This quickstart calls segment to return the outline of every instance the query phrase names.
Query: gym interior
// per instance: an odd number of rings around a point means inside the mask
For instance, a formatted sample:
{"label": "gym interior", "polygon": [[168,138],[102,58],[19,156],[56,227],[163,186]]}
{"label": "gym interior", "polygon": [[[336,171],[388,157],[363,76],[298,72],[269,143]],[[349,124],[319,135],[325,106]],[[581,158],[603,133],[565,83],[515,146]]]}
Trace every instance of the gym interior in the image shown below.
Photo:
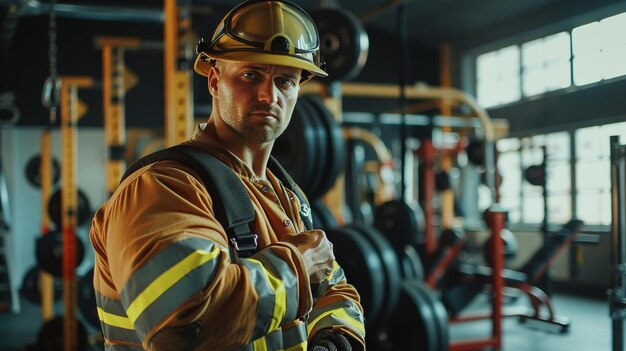
{"label": "gym interior", "polygon": [[[296,0],[314,18],[320,33],[320,48],[329,78],[316,78],[302,86],[290,126],[276,142],[273,153],[309,197],[314,225],[326,232],[349,281],[359,290],[366,318],[367,350],[380,350],[534,350],[624,350],[623,320],[626,315],[626,196],[626,2],[619,0],[458,1],[454,0]],[[0,0],[0,350],[104,350],[92,284],[94,255],[88,236],[92,215],[115,189],[124,170],[140,157],[188,139],[195,125],[205,122],[212,109],[205,78],[193,73],[193,61],[198,38],[211,36],[211,32],[234,3],[226,0],[79,0]]]}

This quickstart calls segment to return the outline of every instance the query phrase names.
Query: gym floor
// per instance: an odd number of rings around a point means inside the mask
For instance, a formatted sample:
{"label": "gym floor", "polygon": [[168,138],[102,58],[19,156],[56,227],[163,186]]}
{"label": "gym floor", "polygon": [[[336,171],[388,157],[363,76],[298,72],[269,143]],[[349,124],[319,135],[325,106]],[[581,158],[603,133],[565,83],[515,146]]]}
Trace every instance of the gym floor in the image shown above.
{"label": "gym floor", "polygon": [[[537,322],[529,321],[525,324],[520,324],[516,318],[506,318],[503,324],[503,350],[512,351],[611,351],[611,321],[608,314],[608,301],[568,295],[558,293],[553,296],[554,307],[558,315],[570,318],[571,322],[569,333],[564,334],[560,333],[552,326],[546,326]],[[24,301],[22,305],[22,311],[19,315],[7,314],[0,314],[0,351],[22,351],[35,342],[37,331],[40,325],[40,315],[39,308]],[[452,325],[450,331],[451,341],[466,340],[484,337],[490,334],[491,323],[487,321],[481,321]],[[464,314],[485,311],[489,304],[486,294],[476,298],[474,302],[465,310]],[[526,302],[524,297],[520,297],[516,303],[522,304]]]}
{"label": "gym floor", "polygon": [[[611,321],[608,311],[608,301],[557,293],[552,296],[553,306],[557,315],[569,318],[571,322],[568,333],[560,333],[558,327],[535,321],[528,321],[523,324],[518,322],[518,318],[506,318],[503,323],[503,350],[518,351],[610,351],[612,338]],[[451,325],[450,335],[451,341],[469,340],[488,336],[491,332],[491,323],[487,321],[479,321]],[[481,295],[464,311],[463,315],[485,311],[489,304],[488,295]],[[517,306],[526,303],[526,298],[522,296],[516,302]]]}

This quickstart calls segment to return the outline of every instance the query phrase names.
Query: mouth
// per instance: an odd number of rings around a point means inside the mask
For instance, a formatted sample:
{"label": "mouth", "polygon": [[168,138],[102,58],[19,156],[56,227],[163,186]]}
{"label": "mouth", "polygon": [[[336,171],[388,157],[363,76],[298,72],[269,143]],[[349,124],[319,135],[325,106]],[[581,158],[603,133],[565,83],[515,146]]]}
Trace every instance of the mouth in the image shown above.
{"label": "mouth", "polygon": [[263,118],[272,118],[278,120],[278,115],[270,112],[264,111],[254,111],[250,113],[251,115],[256,116]]}

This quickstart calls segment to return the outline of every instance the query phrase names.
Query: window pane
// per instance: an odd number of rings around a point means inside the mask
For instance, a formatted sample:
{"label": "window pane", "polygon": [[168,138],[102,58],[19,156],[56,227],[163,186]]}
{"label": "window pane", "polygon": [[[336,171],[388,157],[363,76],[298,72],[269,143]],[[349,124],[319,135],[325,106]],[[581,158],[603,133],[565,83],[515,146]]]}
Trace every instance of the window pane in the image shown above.
{"label": "window pane", "polygon": [[545,73],[541,70],[536,69],[531,71],[525,71],[523,77],[523,94],[526,96],[530,96],[540,94],[546,91],[545,85],[543,79]]}
{"label": "window pane", "polygon": [[621,123],[616,123],[604,125],[601,128],[602,134],[601,138],[602,138],[603,145],[599,146],[603,149],[606,149],[604,155],[607,156],[610,154],[609,147],[610,141],[610,137],[615,135],[620,137],[620,144],[626,144],[626,122],[619,122]]}
{"label": "window pane", "polygon": [[534,95],[549,91],[567,87],[571,84],[570,61],[570,46],[569,33],[565,32],[556,34],[526,43],[521,47],[522,53],[523,71],[522,69],[523,91],[526,96]]}
{"label": "window pane", "polygon": [[610,193],[606,191],[604,192],[582,192],[577,195],[577,211],[576,218],[583,220],[586,224],[593,225],[611,225],[611,214]]}
{"label": "window pane", "polygon": [[570,162],[549,162],[547,169],[547,189],[551,197],[553,192],[562,193],[567,192],[568,194],[571,190],[571,177]]}
{"label": "window pane", "polygon": [[516,101],[521,98],[520,85],[520,78],[518,74],[513,76],[509,76],[502,80],[499,87],[500,91],[500,103],[504,104],[507,103]]}
{"label": "window pane", "polygon": [[519,73],[520,69],[519,46],[511,46],[499,50],[478,56],[477,61],[477,97],[479,104],[485,107],[490,107],[519,100],[521,94]]}
{"label": "window pane", "polygon": [[507,138],[505,139],[499,139],[497,142],[497,150],[502,153],[509,151],[518,151],[521,145],[520,140],[517,138]]}
{"label": "window pane", "polygon": [[498,63],[498,51],[495,51],[478,56],[477,61],[477,78],[480,80],[497,80],[498,76],[498,69],[497,71]]}
{"label": "window pane", "polygon": [[531,148],[527,147],[523,149],[521,154],[522,158],[522,167],[526,168],[531,165],[541,164],[543,161],[543,153],[542,149],[537,147]]}
{"label": "window pane", "polygon": [[578,129],[575,133],[576,147],[576,154],[578,159],[597,159],[608,154],[608,150],[602,150],[601,141],[603,134],[600,127],[591,127]]}
{"label": "window pane", "polygon": [[538,39],[525,43],[521,46],[522,52],[522,63],[523,67],[537,67],[542,65],[544,61],[543,56],[543,39]]}
{"label": "window pane", "polygon": [[548,219],[550,223],[565,223],[572,218],[571,199],[571,194],[563,194],[561,195],[550,195],[548,198],[548,205],[549,217]]}
{"label": "window pane", "polygon": [[570,65],[569,61],[558,61],[549,65],[544,69],[545,81],[545,90],[550,91],[569,87],[571,84],[571,76]]}
{"label": "window pane", "polygon": [[595,22],[573,29],[572,34],[572,42],[574,57],[574,81],[576,85],[581,85],[588,84],[602,80],[626,75],[626,36],[622,33],[626,33],[626,12],[618,15],[606,18],[599,22]]}
{"label": "window pane", "polygon": [[604,48],[614,48],[626,45],[626,38],[623,33],[626,33],[626,13],[622,13],[617,15],[606,18],[600,21],[602,29],[603,35],[601,38],[602,46]]}
{"label": "window pane", "polygon": [[522,219],[524,223],[542,223],[544,215],[543,202],[543,196],[533,196],[524,194],[523,203],[523,217]]}
{"label": "window pane", "polygon": [[499,189],[501,197],[519,197],[521,194],[521,182],[522,178],[519,153],[515,152],[506,153],[500,154],[498,158],[498,170],[502,177],[502,183]]}
{"label": "window pane", "polygon": [[592,161],[576,161],[576,172],[577,190],[607,190],[610,186],[610,162],[607,158],[602,160]]}
{"label": "window pane", "polygon": [[575,57],[592,53],[600,53],[602,46],[601,42],[599,39],[602,35],[599,22],[594,22],[572,29],[572,42],[573,54]]}
{"label": "window pane", "polygon": [[597,53],[575,56],[573,60],[573,80],[576,85],[580,86],[597,82],[601,80],[603,74],[601,66],[597,63],[603,59],[599,51]]}
{"label": "window pane", "polygon": [[508,221],[511,223],[519,223],[521,220],[521,198],[518,193],[516,197],[502,197],[501,202],[502,206],[508,211]]}
{"label": "window pane", "polygon": [[547,37],[544,40],[543,50],[544,52],[545,61],[549,62],[558,61],[568,61],[570,58],[570,37],[569,33],[565,32],[561,32]]}
{"label": "window pane", "polygon": [[567,132],[560,132],[558,133],[554,133],[548,134],[546,139],[548,159],[549,161],[558,160],[570,160],[570,134]]}
{"label": "window pane", "polygon": [[626,74],[626,45],[620,47],[616,47],[606,48],[603,52],[603,56],[604,62],[602,66],[604,70],[603,71],[603,78],[608,79],[624,75]]}

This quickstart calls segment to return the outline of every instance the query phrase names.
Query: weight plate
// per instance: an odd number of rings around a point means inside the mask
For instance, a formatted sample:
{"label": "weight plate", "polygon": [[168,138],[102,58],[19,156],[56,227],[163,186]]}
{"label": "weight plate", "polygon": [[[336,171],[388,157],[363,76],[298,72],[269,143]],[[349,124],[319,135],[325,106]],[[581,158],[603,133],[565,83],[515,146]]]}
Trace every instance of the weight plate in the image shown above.
{"label": "weight plate", "polygon": [[387,338],[385,342],[385,349],[392,350],[400,349],[405,350],[447,350],[449,341],[446,310],[436,294],[426,287],[421,280],[407,280],[402,287],[401,301],[396,311],[395,320],[383,331]]}
{"label": "weight plate", "polygon": [[314,162],[311,171],[309,175],[310,179],[310,190],[306,193],[308,198],[313,200],[321,197],[325,191],[322,191],[321,185],[326,176],[328,165],[328,140],[327,133],[318,111],[312,105],[308,99],[301,99],[299,103],[302,109],[306,112],[305,116],[309,119],[316,143],[312,162]]}
{"label": "weight plate", "polygon": [[424,280],[424,269],[422,261],[417,251],[414,247],[407,245],[401,253],[400,258],[401,265],[402,271],[402,277],[405,279],[420,280]]}
{"label": "weight plate", "polygon": [[540,186],[546,186],[546,170],[544,165],[533,165],[526,168],[524,174],[525,178],[531,185]]}
{"label": "weight plate", "polygon": [[[36,187],[41,187],[41,155],[37,154],[30,159],[27,163],[25,171],[26,177],[30,184]],[[53,158],[52,161],[52,185],[56,184],[60,178],[60,166],[58,161]]]}
{"label": "weight plate", "polygon": [[[36,266],[29,269],[24,276],[21,287],[20,292],[21,296],[30,302],[37,305],[41,305],[41,297],[40,274],[40,268]],[[62,296],[62,282],[58,279],[53,279],[54,301],[59,301]]]}
{"label": "weight plate", "polygon": [[326,138],[327,144],[325,161],[326,159],[325,169],[320,178],[321,182],[318,191],[322,195],[329,191],[334,185],[337,178],[343,169],[345,150],[345,141],[340,124],[335,119],[332,113],[326,107],[322,101],[317,95],[312,94],[302,95],[301,99],[306,100],[317,112],[319,118],[326,133]]}
{"label": "weight plate", "polygon": [[310,191],[311,185],[310,175],[314,167],[317,167],[315,151],[317,147],[317,142],[314,131],[308,117],[308,113],[300,104],[296,104],[289,125],[280,137],[276,141],[272,150],[272,154],[287,171],[294,180],[307,195]]}
{"label": "weight plate", "polygon": [[382,312],[378,322],[384,323],[392,314],[398,302],[400,292],[401,278],[401,270],[397,255],[392,246],[380,232],[374,228],[368,227],[360,223],[352,223],[346,227],[359,232],[373,246],[380,258],[383,265],[383,269],[385,274],[384,295],[384,299],[386,302],[384,311]]}
{"label": "weight plate", "polygon": [[432,339],[432,342],[437,350],[444,350],[448,348],[448,325],[447,327],[448,317],[447,312],[443,304],[437,294],[428,288],[422,281],[416,280],[412,280],[406,282],[410,289],[421,295],[425,302],[426,300],[431,307],[433,314],[433,321],[436,333]]}
{"label": "weight plate", "polygon": [[392,350],[421,351],[439,351],[444,349],[437,349],[439,343],[438,336],[436,311],[432,307],[429,300],[416,290],[414,283],[424,284],[417,281],[405,281],[401,287],[400,300],[393,317],[389,322],[384,330],[387,335],[387,348]]}
{"label": "weight plate", "polygon": [[[61,278],[63,271],[63,251],[64,253],[63,237],[62,233],[58,231],[52,231],[37,238],[35,251],[37,264],[40,269],[53,275]],[[81,263],[84,257],[84,246],[80,238],[75,236],[76,247],[76,262],[75,269]]]}
{"label": "weight plate", "polygon": [[[61,206],[61,202],[62,198],[61,189],[57,189],[50,198],[48,204],[48,212],[50,219],[58,228],[62,228],[61,218],[62,218],[61,212],[62,212]],[[92,215],[91,209],[90,205],[89,200],[86,195],[82,190],[78,189],[77,191],[78,209],[77,219],[79,227],[84,224],[91,219]]]}
{"label": "weight plate", "polygon": [[328,239],[333,243],[335,256],[337,261],[344,271],[348,282],[356,288],[361,298],[361,304],[364,310],[366,322],[368,326],[372,323],[377,320],[383,305],[384,289],[383,291],[384,277],[383,263],[380,258],[370,243],[358,233],[346,228],[335,228],[326,232]]}
{"label": "weight plate", "polygon": [[394,200],[381,204],[376,210],[374,222],[374,226],[382,232],[391,243],[400,255],[404,249],[404,247],[408,245],[416,247],[421,243],[423,234],[423,216],[418,209],[414,209],[404,202],[399,200]]}
{"label": "weight plate", "polygon": [[86,274],[79,278],[77,288],[77,295],[78,309],[85,320],[94,327],[98,328],[101,327],[97,311],[97,307],[95,295],[95,291],[93,285],[93,277],[94,271],[92,267]]}
{"label": "weight plate", "polygon": [[[53,351],[64,350],[64,316],[60,316],[52,319],[44,323],[44,324],[37,334],[37,350],[46,351]],[[77,339],[76,346],[76,351],[87,351],[89,346],[87,332],[86,330],[80,321],[76,320],[76,335]]]}
{"label": "weight plate", "polygon": [[367,60],[369,45],[369,38],[363,26],[355,16],[344,9],[338,8],[324,8],[312,13],[311,15],[317,25],[320,37],[320,52],[322,60],[326,65],[325,70],[329,75],[327,79],[333,81],[342,80],[344,81],[352,79],[360,73]]}

